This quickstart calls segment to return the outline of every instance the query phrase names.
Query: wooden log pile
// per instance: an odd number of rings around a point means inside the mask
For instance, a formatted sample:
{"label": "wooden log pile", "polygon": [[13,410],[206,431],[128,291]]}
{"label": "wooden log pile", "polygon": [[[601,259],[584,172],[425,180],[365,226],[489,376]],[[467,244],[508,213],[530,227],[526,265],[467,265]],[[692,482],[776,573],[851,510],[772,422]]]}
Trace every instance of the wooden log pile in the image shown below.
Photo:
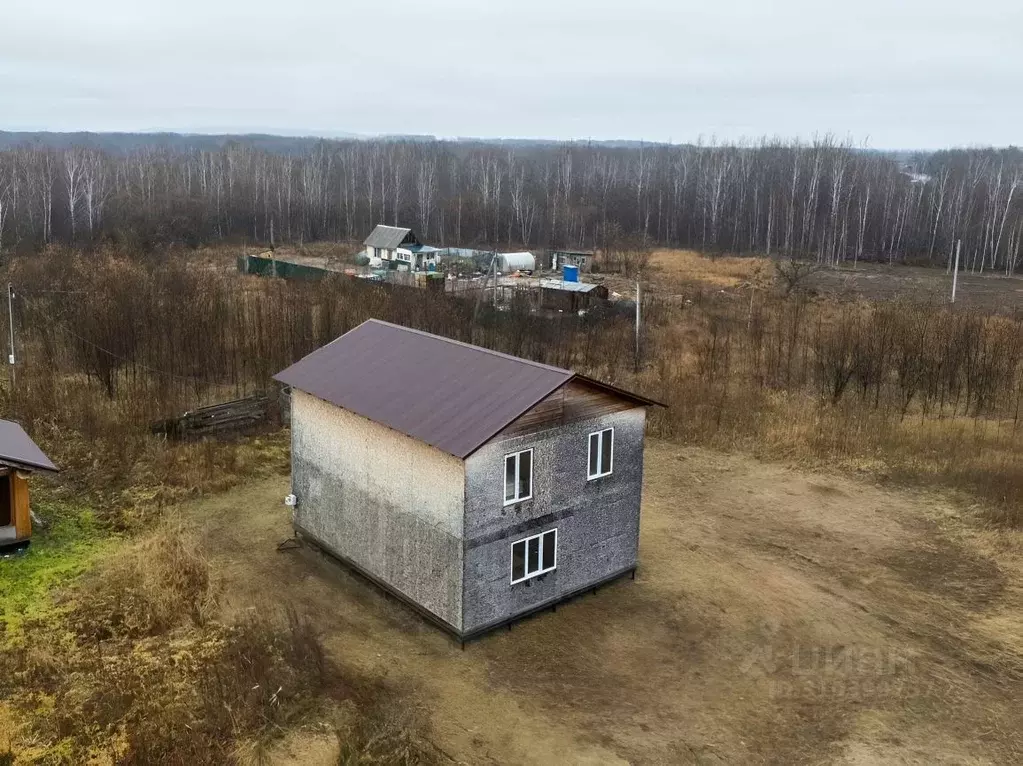
{"label": "wooden log pile", "polygon": [[179,417],[161,420],[151,424],[150,431],[155,434],[161,434],[173,439],[200,439],[204,437],[243,432],[257,428],[270,421],[272,414],[271,398],[264,394],[257,394],[248,397],[205,407],[186,412]]}

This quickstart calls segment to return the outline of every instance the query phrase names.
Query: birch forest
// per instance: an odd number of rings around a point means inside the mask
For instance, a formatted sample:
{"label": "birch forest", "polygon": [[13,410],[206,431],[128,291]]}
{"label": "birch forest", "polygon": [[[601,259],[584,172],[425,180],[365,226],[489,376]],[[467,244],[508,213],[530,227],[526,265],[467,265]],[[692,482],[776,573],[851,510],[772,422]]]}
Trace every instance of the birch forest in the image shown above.
{"label": "birch forest", "polygon": [[425,242],[448,246],[601,248],[610,238],[630,238],[648,245],[692,248],[707,252],[785,254],[832,265],[860,260],[925,263],[949,267],[956,240],[962,240],[963,269],[1015,273],[1023,250],[1023,153],[1018,149],[956,150],[905,157],[851,147],[826,138],[809,144],[755,143],[729,146],[661,145],[619,147],[599,144],[490,143],[400,140],[320,141],[279,139],[272,150],[241,138],[213,148],[179,144],[172,148],[133,143],[122,149],[80,145],[15,144],[0,152],[0,248],[23,251],[54,243],[89,245],[106,242],[144,250],[161,245],[243,241],[258,242],[361,241],[377,222],[411,226]]}

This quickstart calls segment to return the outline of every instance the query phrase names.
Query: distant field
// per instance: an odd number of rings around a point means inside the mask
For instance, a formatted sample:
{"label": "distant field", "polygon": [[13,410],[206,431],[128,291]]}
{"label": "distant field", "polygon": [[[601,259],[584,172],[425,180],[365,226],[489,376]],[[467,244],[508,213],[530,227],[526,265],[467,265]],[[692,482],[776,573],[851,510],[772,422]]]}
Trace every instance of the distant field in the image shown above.
{"label": "distant field", "polygon": [[[845,267],[820,271],[811,277],[810,285],[816,289],[827,292],[856,294],[864,297],[880,299],[909,298],[944,303],[949,302],[953,278],[944,269],[912,266],[861,264],[855,269]],[[956,305],[1013,313],[1023,306],[1023,278],[1017,276],[1009,277],[996,273],[972,274],[961,272],[958,279]]]}
{"label": "distant field", "polygon": [[[950,299],[953,276],[940,267],[930,267],[861,263],[854,267],[822,268],[806,280],[805,287],[822,294],[883,300],[904,299],[945,304]],[[723,289],[748,287],[752,284],[769,284],[774,274],[774,262],[769,258],[758,256],[731,256],[711,257],[689,250],[660,249],[653,252],[649,282],[655,291],[670,290],[672,285],[695,283]],[[1023,276],[1008,277],[996,272],[977,274],[959,272],[956,305],[1014,314],[1023,307]]]}

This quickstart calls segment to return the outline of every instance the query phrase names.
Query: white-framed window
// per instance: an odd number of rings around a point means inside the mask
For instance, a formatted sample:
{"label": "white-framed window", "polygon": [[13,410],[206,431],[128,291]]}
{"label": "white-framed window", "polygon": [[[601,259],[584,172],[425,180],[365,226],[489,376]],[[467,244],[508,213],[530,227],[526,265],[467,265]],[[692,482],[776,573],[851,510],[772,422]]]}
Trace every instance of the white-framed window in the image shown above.
{"label": "white-framed window", "polygon": [[525,538],[511,544],[511,584],[518,583],[544,573],[554,570],[557,564],[557,529],[553,529],[543,533]]}
{"label": "white-framed window", "polygon": [[611,474],[613,470],[614,429],[610,428],[590,434],[588,444],[588,480],[590,480]]}
{"label": "white-framed window", "polygon": [[504,504],[509,504],[529,499],[532,495],[532,477],[533,449],[529,449],[505,456]]}

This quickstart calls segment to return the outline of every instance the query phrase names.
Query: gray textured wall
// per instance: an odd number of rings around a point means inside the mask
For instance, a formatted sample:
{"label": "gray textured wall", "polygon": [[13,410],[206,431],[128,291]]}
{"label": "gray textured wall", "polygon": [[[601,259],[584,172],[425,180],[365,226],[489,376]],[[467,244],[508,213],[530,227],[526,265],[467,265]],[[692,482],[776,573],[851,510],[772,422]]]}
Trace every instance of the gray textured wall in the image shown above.
{"label": "gray textured wall", "polygon": [[292,490],[299,500],[293,517],[297,526],[456,628],[462,630],[462,600],[464,469],[462,461],[412,438],[299,391],[292,392]]}
{"label": "gray textured wall", "polygon": [[[465,566],[463,613],[464,632],[476,630],[549,602],[636,565],[642,484],[645,409],[641,407],[554,429],[487,444],[466,461]],[[527,582],[510,585],[511,545],[515,540],[558,527],[558,569]],[[503,506],[504,455],[530,447],[534,449],[533,498],[511,506]],[[609,427],[615,427],[614,472],[609,476],[587,481],[588,434]]]}

